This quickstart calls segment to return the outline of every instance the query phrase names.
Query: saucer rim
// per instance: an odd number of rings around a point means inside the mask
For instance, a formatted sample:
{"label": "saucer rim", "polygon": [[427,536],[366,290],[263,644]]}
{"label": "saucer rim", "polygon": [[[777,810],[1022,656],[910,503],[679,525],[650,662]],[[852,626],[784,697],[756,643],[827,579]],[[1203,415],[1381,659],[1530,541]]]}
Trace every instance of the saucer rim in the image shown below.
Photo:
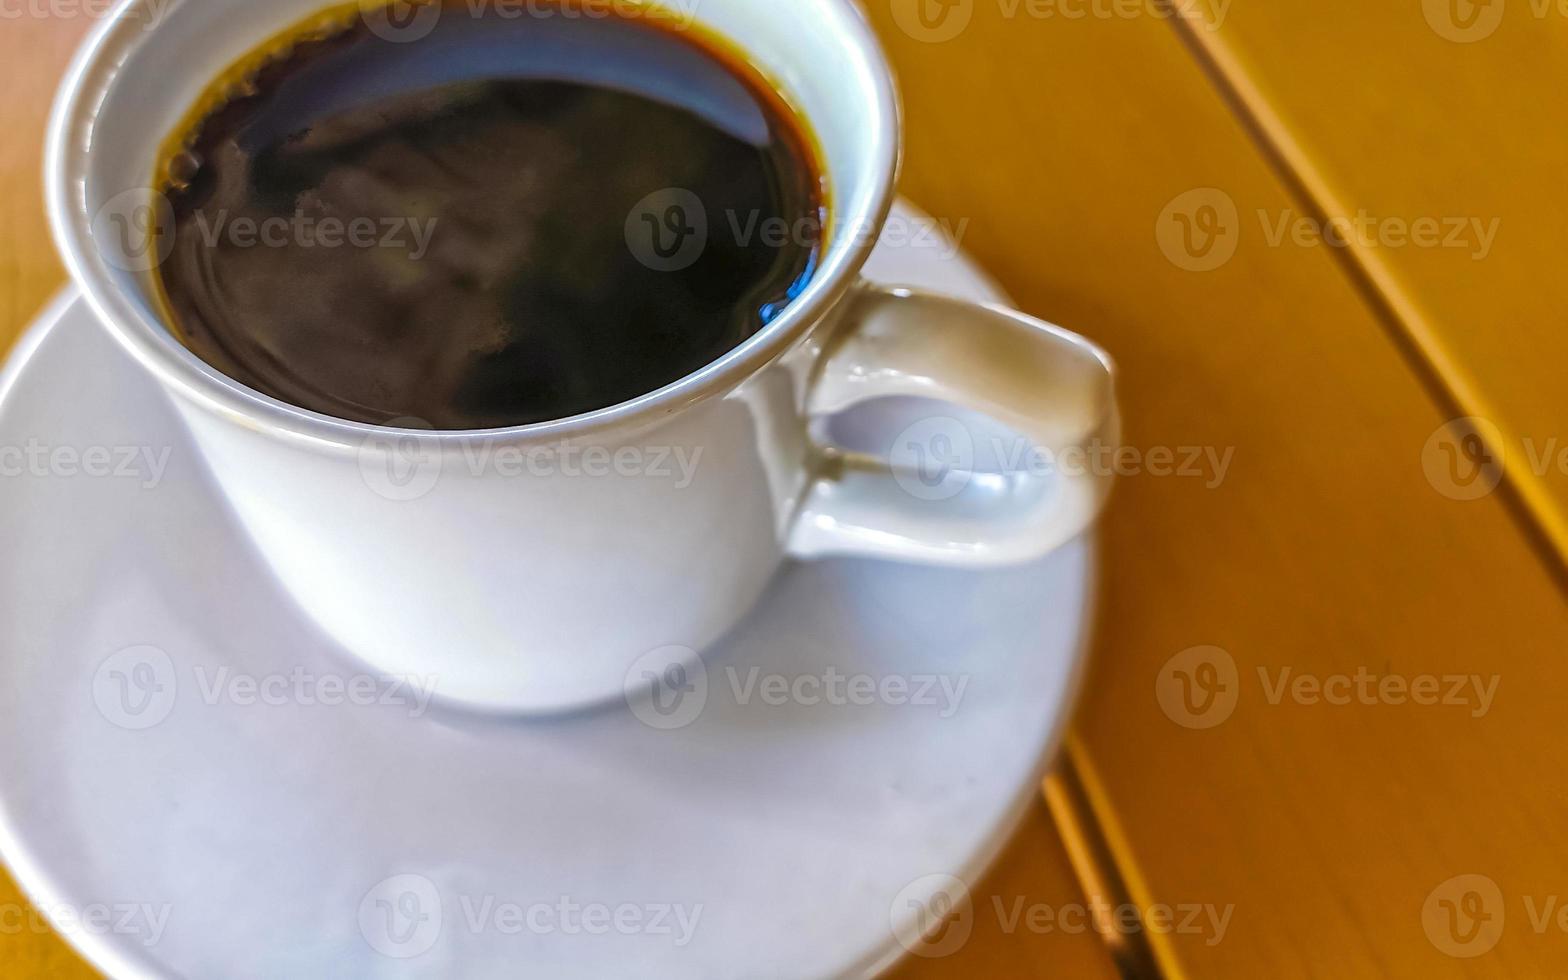
{"label": "saucer rim", "polygon": [[[1076,572],[1082,583],[1082,603],[1075,617],[1077,639],[1056,706],[1057,714],[1045,738],[1031,777],[1019,787],[986,834],[974,843],[956,875],[971,890],[993,871],[1000,856],[1019,831],[1041,792],[1041,783],[1058,762],[1085,683],[1095,631],[1095,616],[1099,605],[1101,556],[1097,525],[1064,547],[1080,549],[1082,560]],[[176,976],[153,958],[134,957],[135,951],[110,936],[64,926],[56,913],[76,905],[65,898],[65,890],[24,845],[6,792],[0,787],[0,856],[24,895],[70,949],[108,977],[160,978]],[[0,427],[15,388],[52,332],[78,310],[97,321],[95,309],[73,285],[66,285],[47,302],[18,339],[0,370]],[[881,949],[852,964],[844,976],[876,977],[914,955],[904,948],[890,928]],[[1006,293],[965,254],[965,272],[979,286],[1006,302]],[[902,197],[897,206],[922,213]]]}

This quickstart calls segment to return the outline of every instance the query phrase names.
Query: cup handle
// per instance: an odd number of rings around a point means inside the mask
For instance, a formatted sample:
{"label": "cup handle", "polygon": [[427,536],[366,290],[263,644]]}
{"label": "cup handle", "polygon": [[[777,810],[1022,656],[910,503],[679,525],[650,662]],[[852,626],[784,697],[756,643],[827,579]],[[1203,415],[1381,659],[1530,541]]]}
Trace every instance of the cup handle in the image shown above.
{"label": "cup handle", "polygon": [[1095,519],[1110,490],[1113,468],[1102,464],[1117,449],[1120,432],[1112,362],[1102,350],[1076,334],[1010,309],[910,290],[862,283],[826,342],[806,397],[806,414],[815,420],[876,397],[911,396],[938,400],[994,418],[1032,444],[1030,473],[974,475],[963,467],[974,462],[970,431],[954,419],[929,418],[893,435],[888,458],[878,458],[817,445],[813,473],[788,540],[789,553],[798,558],[851,555],[946,566],[983,567],[1025,562],[1045,555],[1084,531]]}

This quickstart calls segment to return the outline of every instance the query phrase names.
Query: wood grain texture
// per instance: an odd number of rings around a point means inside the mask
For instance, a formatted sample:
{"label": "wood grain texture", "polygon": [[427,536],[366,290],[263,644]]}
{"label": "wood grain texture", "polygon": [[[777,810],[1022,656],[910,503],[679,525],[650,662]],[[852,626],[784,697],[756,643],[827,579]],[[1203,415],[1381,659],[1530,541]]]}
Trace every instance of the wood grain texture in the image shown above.
{"label": "wood grain texture", "polygon": [[[63,285],[64,275],[49,237],[42,204],[41,162],[44,125],[53,92],[75,46],[92,23],[84,17],[45,18],[24,16],[0,21],[0,114],[4,135],[0,142],[0,184],[7,192],[0,200],[0,350],[8,350],[49,296]],[[98,976],[47,924],[0,867],[0,975],[19,978],[69,978]]]}
{"label": "wood grain texture", "polygon": [[84,16],[53,18],[24,16],[13,19],[0,19],[0,117],[4,135],[0,142],[0,180],[7,191],[0,199],[0,348],[8,349],[47,298],[64,282],[64,275],[49,234],[42,203],[42,143],[45,122],[54,91],[78,41],[93,23]]}
{"label": "wood grain texture", "polygon": [[[1456,410],[1492,422],[1490,453],[1504,460],[1541,530],[1560,554],[1568,553],[1568,439],[1559,366],[1568,356],[1568,282],[1554,267],[1568,237],[1568,104],[1560,95],[1568,85],[1568,5],[1558,0],[1421,0],[1392,4],[1330,3],[1239,3],[1200,36],[1248,101],[1263,107],[1269,138],[1283,147],[1328,214],[1364,223],[1342,253],[1365,266],[1399,313],[1400,327],[1453,394]],[[1397,233],[1418,221],[1438,224],[1444,233],[1420,242]],[[1263,229],[1254,221],[1245,227],[1259,247],[1273,247]]]}
{"label": "wood grain texture", "polygon": [[[8,348],[65,278],[49,240],[41,202],[40,173],[43,129],[50,98],[72,50],[91,22],[81,18],[39,19],[0,20],[0,107],[6,127],[0,146],[0,180],[11,192],[0,201],[0,353]],[[1113,977],[1111,961],[1094,930],[1072,925],[1041,930],[1037,914],[1035,928],[1012,924],[1013,911],[1077,909],[1085,904],[1059,838],[1042,803],[1031,812],[991,872],[973,891],[975,913],[971,937],[956,951],[940,958],[911,958],[891,975],[908,980],[990,974],[1013,977]],[[0,867],[0,976],[17,979],[91,977],[98,975],[34,911],[11,878]]]}
{"label": "wood grain texture", "polygon": [[[903,29],[888,3],[872,4],[903,78],[909,121],[906,189],[939,216],[971,219],[965,240],[1027,309],[1101,340],[1120,361],[1128,438],[1147,465],[1123,480],[1105,524],[1105,598],[1097,653],[1072,748],[1139,902],[1234,908],[1229,927],[1150,937],[1169,973],[1203,977],[1556,975],[1568,968],[1568,940],[1554,922],[1538,934],[1530,915],[1550,906],[1568,874],[1558,828],[1568,747],[1552,732],[1567,671],[1568,613],[1553,582],[1496,494],[1460,505],[1423,471],[1423,448],[1446,417],[1328,247],[1259,247],[1255,215],[1300,208],[1157,8],[1133,8],[1132,16],[1037,17],[1001,0],[973,0],[966,29],[948,41],[928,42]],[[1282,669],[1343,694],[1359,670],[1425,686],[1424,676],[1477,675],[1498,685],[1489,704],[1415,705],[1397,691],[1335,706],[1301,688],[1273,695]],[[1403,45],[1317,67],[1298,84],[1324,103],[1366,101],[1368,60],[1393,71]],[[1191,446],[1235,455],[1222,481],[1211,466],[1192,478],[1155,474],[1155,450]],[[1498,943],[1465,942],[1472,911],[1503,927]],[[1225,689],[1205,713],[1183,714],[1181,696],[1202,707],[1212,679]],[[1431,110],[1483,113],[1481,93]],[[1492,70],[1531,72],[1533,61]]]}

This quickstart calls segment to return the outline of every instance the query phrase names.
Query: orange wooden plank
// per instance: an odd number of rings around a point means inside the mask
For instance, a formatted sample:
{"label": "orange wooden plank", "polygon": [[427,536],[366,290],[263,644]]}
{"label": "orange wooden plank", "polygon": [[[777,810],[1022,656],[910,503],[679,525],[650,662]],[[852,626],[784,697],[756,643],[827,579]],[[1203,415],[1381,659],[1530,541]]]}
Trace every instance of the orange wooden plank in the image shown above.
{"label": "orange wooden plank", "polygon": [[[1235,909],[1224,938],[1203,926],[1149,938],[1170,973],[1209,977],[1552,975],[1568,969],[1568,938],[1530,922],[1568,873],[1555,816],[1568,785],[1568,746],[1552,735],[1567,674],[1568,615],[1559,592],[1497,494],[1461,505],[1423,471],[1423,446],[1448,417],[1329,247],[1258,247],[1255,217],[1301,207],[1155,7],[1105,5],[1109,16],[1044,17],[1002,0],[972,0],[952,7],[962,29],[945,38],[902,24],[887,2],[868,5],[891,45],[906,88],[910,132],[906,190],[950,223],[968,219],[966,241],[1029,310],[1096,337],[1120,360],[1129,443],[1137,450],[1105,524],[1105,587],[1099,647],[1073,746],[1138,902]],[[1444,938],[1446,900],[1464,937],[1468,910],[1507,917],[1501,939],[1490,950]],[[1408,691],[1449,675],[1478,676],[1492,700],[1466,686],[1461,704],[1414,704]],[[1360,672],[1395,679],[1368,703],[1328,704],[1312,684],[1338,697]],[[1181,724],[1183,695],[1202,708],[1215,680],[1224,687],[1205,728]],[[1502,903],[1479,891],[1443,882],[1474,872],[1497,884]],[[1159,452],[1201,450],[1186,477]],[[1353,31],[1356,12],[1340,4],[1341,28]],[[1393,46],[1377,56],[1393,66],[1404,50]]]}
{"label": "orange wooden plank", "polygon": [[[0,106],[4,107],[5,138],[0,141],[0,182],[8,191],[0,200],[0,350],[6,350],[65,278],[49,237],[42,206],[41,157],[44,122],[55,86],[79,38],[92,24],[86,17],[25,17],[0,21]],[[55,933],[0,867],[0,975],[21,978],[48,977],[68,978],[97,976]]]}
{"label": "orange wooden plank", "polygon": [[[1458,474],[1461,497],[1484,492],[1491,481],[1474,479],[1474,457],[1500,460],[1523,496],[1536,525],[1561,556],[1568,555],[1568,447],[1563,421],[1568,404],[1557,366],[1568,358],[1568,280],[1557,272],[1568,219],[1568,104],[1559,95],[1568,84],[1568,6],[1555,0],[1433,0],[1396,4],[1287,2],[1234,5],[1216,29],[1192,32],[1201,55],[1211,60],[1241,102],[1257,111],[1261,138],[1274,145],[1320,213],[1296,206],[1281,237],[1282,215],[1243,215],[1241,248],[1324,249],[1359,267],[1390,308],[1398,330],[1444,390],[1456,414],[1480,416],[1479,431],[1492,445],[1452,461],[1454,447],[1434,442],[1432,464]],[[1349,234],[1325,239],[1314,232],[1328,217]]]}

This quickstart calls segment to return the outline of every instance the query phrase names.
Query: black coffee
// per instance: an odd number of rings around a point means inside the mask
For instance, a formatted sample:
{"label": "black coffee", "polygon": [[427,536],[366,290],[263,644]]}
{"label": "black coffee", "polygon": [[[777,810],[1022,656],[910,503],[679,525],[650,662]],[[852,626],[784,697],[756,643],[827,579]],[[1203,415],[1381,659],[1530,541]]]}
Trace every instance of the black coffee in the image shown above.
{"label": "black coffee", "polygon": [[167,188],[174,214],[172,251],[159,270],[174,324],[191,350],[231,377],[289,403],[341,418],[381,424],[413,416],[439,429],[486,428],[561,418],[619,403],[673,382],[723,355],[771,320],[809,280],[820,249],[826,194],[810,142],[778,94],[751,68],[694,32],[658,20],[588,14],[581,4],[463,0],[430,8],[403,8],[404,19],[365,17],[303,30],[275,45],[249,70],[237,69],[169,153]]}

